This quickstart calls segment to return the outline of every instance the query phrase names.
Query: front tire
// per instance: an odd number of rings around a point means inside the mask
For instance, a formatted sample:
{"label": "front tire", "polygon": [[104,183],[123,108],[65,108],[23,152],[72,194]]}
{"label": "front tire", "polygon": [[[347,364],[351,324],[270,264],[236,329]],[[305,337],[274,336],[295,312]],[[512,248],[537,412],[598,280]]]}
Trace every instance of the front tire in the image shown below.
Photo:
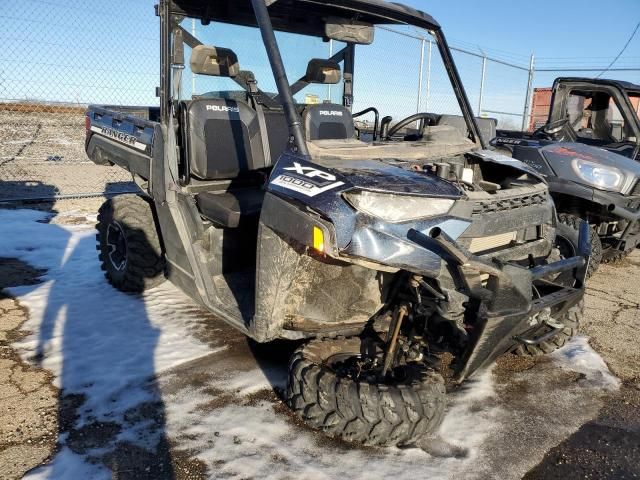
{"label": "front tire", "polygon": [[622,264],[635,249],[635,246],[633,249],[629,249],[624,251],[618,250],[611,252],[606,252],[609,254],[603,259],[602,263],[611,264],[613,265]]}
{"label": "front tire", "polygon": [[[515,355],[534,357],[549,354],[564,346],[569,341],[579,333],[579,325],[584,313],[584,300],[580,300],[577,304],[567,310],[565,314],[558,318],[554,318],[555,321],[564,325],[564,328],[554,337],[548,340],[533,345],[525,344],[518,345],[514,351]],[[552,330],[548,325],[542,325],[526,336],[537,338]]]}
{"label": "front tire", "polygon": [[312,341],[299,348],[290,359],[287,398],[288,405],[309,425],[322,430],[331,437],[372,446],[412,445],[423,436],[434,431],[442,423],[446,402],[446,395],[443,377],[421,364],[409,364],[404,367],[405,374],[403,379],[387,383],[346,376],[330,366],[331,358],[339,357],[344,358],[359,356],[363,346],[361,338],[354,338]]}
{"label": "front tire", "polygon": [[[636,248],[636,247],[629,248],[625,250],[620,250],[612,246],[608,246],[610,247],[603,251],[603,256],[602,263],[613,264],[620,264],[624,262],[627,258]],[[630,234],[634,235],[637,234],[640,229],[640,225],[635,225],[631,230]]]}
{"label": "front tire", "polygon": [[165,281],[164,273],[165,263],[152,205],[148,200],[138,195],[121,195],[105,201],[99,211],[97,229],[97,247],[102,268],[109,283],[119,290],[126,292],[140,293]]}

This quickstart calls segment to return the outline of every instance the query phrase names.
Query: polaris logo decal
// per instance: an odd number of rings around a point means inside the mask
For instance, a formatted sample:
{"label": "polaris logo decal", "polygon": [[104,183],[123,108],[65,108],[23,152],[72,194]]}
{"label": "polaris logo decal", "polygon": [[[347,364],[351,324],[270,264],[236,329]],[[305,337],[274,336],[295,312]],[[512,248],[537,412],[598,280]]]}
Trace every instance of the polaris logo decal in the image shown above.
{"label": "polaris logo decal", "polygon": [[102,135],[110,138],[119,142],[133,147],[142,151],[146,151],[147,145],[143,143],[138,141],[137,137],[108,127],[101,127],[93,125],[91,127],[91,131]]}
{"label": "polaris logo decal", "polygon": [[240,113],[240,111],[239,107],[233,107],[214,105],[206,105],[206,110],[209,111],[225,112],[236,113]]}
{"label": "polaris logo decal", "polygon": [[[293,166],[285,168],[283,170],[294,172],[296,175],[282,174],[275,178],[271,183],[278,186],[303,194],[309,197],[314,197],[320,194],[338,187],[345,183],[337,180],[335,176],[327,172],[319,170],[313,167],[302,166],[298,162],[294,162]],[[302,178],[297,175],[301,175],[307,178]]]}
{"label": "polaris logo decal", "polygon": [[343,116],[343,112],[341,111],[336,111],[320,110],[319,113],[319,115],[324,116],[337,116],[341,117]]}

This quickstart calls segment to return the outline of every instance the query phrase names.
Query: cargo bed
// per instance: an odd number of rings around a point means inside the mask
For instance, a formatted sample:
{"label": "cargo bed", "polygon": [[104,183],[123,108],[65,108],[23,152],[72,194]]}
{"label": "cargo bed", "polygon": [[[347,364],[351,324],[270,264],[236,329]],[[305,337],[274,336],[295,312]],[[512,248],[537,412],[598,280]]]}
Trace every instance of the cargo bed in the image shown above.
{"label": "cargo bed", "polygon": [[154,138],[159,119],[160,111],[158,107],[129,107],[90,105],[87,111],[85,148],[88,156],[93,162],[99,165],[117,165],[147,181],[150,177],[150,169]]}

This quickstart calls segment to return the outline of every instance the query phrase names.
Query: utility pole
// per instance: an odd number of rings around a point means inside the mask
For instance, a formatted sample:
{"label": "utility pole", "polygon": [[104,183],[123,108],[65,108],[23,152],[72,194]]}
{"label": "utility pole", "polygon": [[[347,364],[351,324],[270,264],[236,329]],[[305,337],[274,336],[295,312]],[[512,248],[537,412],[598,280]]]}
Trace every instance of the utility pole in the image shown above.
{"label": "utility pole", "polygon": [[[192,72],[192,89],[191,96],[193,97],[196,93],[196,77],[195,73]],[[191,33],[193,37],[196,37],[196,20],[192,18],[191,24],[192,22],[191,29]]]}
{"label": "utility pole", "polygon": [[529,117],[532,99],[532,91],[535,68],[535,59],[534,54],[531,54],[529,68],[528,83],[523,114],[522,125],[522,131],[526,131]]}
{"label": "utility pole", "polygon": [[486,69],[487,57],[483,55],[482,60],[482,67],[481,80],[479,96],[477,117],[482,117],[482,110],[484,91],[485,79]]}
{"label": "utility pole", "polygon": [[425,112],[429,112],[429,108],[431,89],[431,81],[432,59],[432,47],[433,43],[430,39],[429,42],[427,68],[427,78],[426,93],[426,97]]}
{"label": "utility pole", "polygon": [[425,50],[426,40],[422,37],[421,44],[421,50],[419,70],[419,86],[418,91],[417,106],[416,113],[420,113],[421,109],[422,102],[423,84],[423,76],[424,66]]}

